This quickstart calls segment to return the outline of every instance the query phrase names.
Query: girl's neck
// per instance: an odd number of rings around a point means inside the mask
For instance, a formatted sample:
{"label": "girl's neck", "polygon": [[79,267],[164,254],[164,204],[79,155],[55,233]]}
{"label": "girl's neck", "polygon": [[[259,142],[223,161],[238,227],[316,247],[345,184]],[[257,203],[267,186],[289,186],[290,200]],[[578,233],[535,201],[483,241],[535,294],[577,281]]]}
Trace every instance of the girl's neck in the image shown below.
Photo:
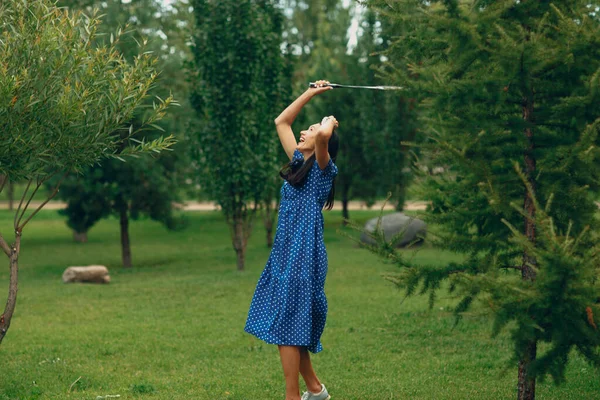
{"label": "girl's neck", "polygon": [[306,160],[311,157],[314,153],[314,150],[308,149],[304,150],[300,150],[299,148],[299,151],[303,154],[304,160]]}

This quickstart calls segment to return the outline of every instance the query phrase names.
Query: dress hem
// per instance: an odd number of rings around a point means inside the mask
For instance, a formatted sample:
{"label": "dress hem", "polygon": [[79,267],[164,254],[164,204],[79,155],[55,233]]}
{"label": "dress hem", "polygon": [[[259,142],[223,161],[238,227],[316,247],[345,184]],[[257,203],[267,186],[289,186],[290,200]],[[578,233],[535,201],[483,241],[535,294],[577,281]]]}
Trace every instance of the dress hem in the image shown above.
{"label": "dress hem", "polygon": [[[287,346],[291,346],[306,347],[308,351],[309,351],[314,354],[321,352],[323,350],[322,346],[309,344],[286,343],[282,343],[273,341],[260,336],[257,333],[249,331],[246,329],[244,329],[245,332],[252,335],[268,344],[277,345]],[[320,349],[318,348],[321,347]]]}

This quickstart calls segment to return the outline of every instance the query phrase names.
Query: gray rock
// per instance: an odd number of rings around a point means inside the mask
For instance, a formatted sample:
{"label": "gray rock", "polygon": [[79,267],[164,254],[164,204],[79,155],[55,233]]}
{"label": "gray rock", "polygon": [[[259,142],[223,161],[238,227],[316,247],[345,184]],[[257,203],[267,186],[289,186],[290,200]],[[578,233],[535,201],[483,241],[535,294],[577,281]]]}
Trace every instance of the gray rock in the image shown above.
{"label": "gray rock", "polygon": [[[417,239],[419,243],[423,241],[422,237],[425,237],[427,229],[425,222],[416,218],[407,216],[400,212],[392,214],[386,215],[382,217],[381,228],[383,230],[386,241],[388,241],[393,237],[403,231],[404,231],[402,239],[398,241],[396,247],[404,247]],[[373,218],[366,222],[364,229],[369,232],[374,232],[377,224],[378,218]],[[368,244],[375,244],[375,241],[368,234],[363,232],[360,238],[361,242]]]}

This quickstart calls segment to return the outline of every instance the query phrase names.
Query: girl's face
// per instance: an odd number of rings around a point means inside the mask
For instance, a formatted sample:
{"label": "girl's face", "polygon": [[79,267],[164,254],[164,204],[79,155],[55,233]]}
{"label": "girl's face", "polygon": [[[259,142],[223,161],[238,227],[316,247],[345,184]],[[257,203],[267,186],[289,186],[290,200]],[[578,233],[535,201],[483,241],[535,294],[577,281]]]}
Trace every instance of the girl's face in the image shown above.
{"label": "girl's face", "polygon": [[298,150],[303,151],[310,151],[310,150],[314,151],[315,147],[315,141],[318,129],[320,125],[319,123],[311,125],[307,130],[300,131],[300,138],[297,147]]}

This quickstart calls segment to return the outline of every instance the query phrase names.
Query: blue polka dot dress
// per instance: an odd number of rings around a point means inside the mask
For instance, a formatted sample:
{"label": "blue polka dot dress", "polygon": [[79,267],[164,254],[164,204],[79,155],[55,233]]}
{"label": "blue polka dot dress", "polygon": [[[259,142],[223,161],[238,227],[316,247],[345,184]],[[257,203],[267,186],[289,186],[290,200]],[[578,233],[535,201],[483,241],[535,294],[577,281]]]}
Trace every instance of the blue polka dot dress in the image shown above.
{"label": "blue polka dot dress", "polygon": [[[276,235],[268,261],[258,281],[250,307],[245,327],[245,331],[270,344],[304,346],[313,353],[319,353],[322,349],[320,338],[324,329],[327,312],[327,303],[324,287],[328,267],[327,256],[323,238],[323,219],[322,210],[338,171],[331,158],[323,171],[315,160],[303,186],[297,189],[285,181],[281,189],[281,198]],[[303,155],[296,148],[292,160],[303,160]]]}

